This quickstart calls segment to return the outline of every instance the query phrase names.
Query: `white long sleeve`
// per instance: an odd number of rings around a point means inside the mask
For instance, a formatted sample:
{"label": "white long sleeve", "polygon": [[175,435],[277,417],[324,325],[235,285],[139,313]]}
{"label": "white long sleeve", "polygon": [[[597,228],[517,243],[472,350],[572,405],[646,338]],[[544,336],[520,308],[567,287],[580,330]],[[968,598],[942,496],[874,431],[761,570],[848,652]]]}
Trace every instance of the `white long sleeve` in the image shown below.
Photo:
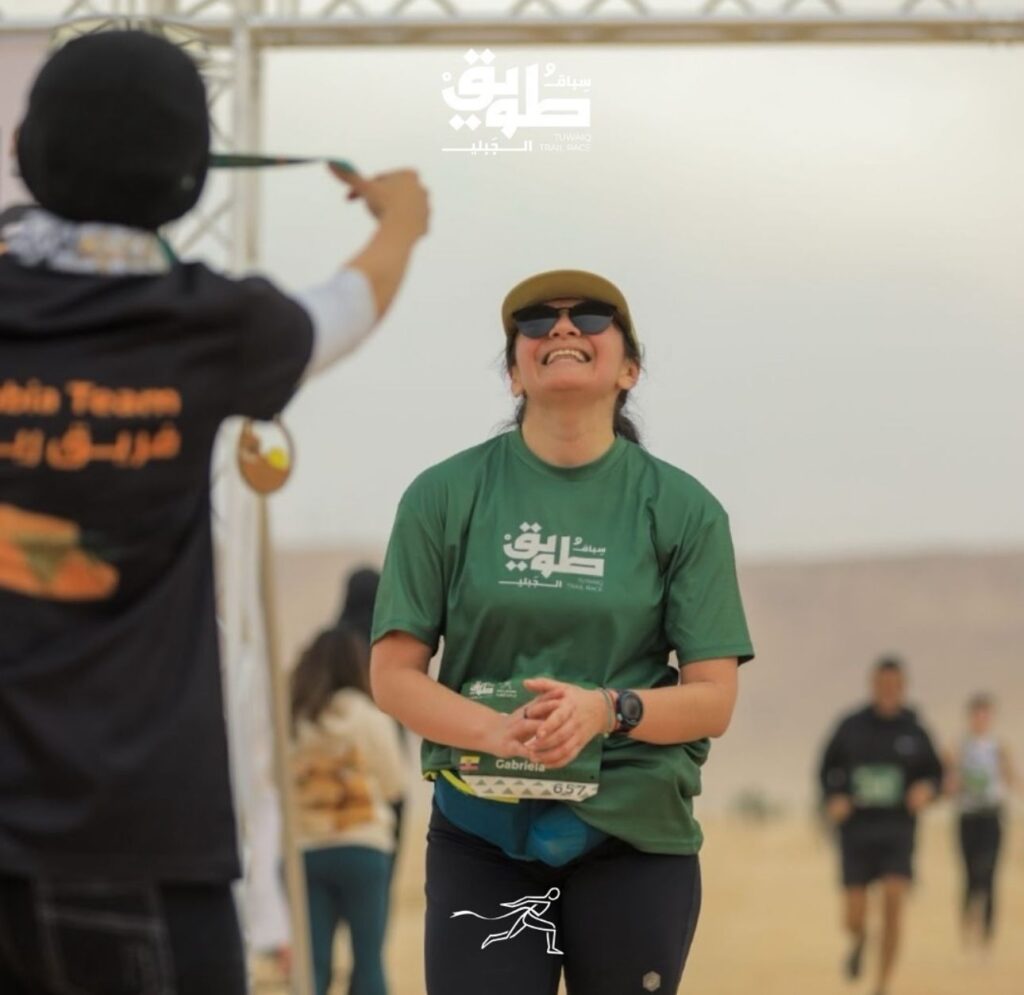
{"label": "white long sleeve", "polygon": [[311,317],[314,333],[314,343],[311,358],[304,374],[305,379],[320,372],[351,352],[366,339],[377,323],[378,315],[371,285],[367,277],[359,269],[348,267],[337,272],[324,282],[296,293],[294,297]]}
{"label": "white long sleeve", "polygon": [[274,729],[270,708],[269,665],[262,648],[251,645],[243,649],[234,667],[225,666],[227,701],[232,753],[232,778],[242,838],[244,877],[238,885],[247,943],[254,950],[273,950],[290,943],[290,920],[284,883],[281,877],[282,846],[281,829],[281,804],[275,780]]}
{"label": "white long sleeve", "polygon": [[289,944],[291,931],[287,900],[282,879],[282,832],[279,795],[275,786],[269,784],[256,802],[260,809],[250,813],[253,820],[250,829],[249,853],[250,859],[243,891],[248,929],[247,942],[252,949],[264,951],[276,950]]}

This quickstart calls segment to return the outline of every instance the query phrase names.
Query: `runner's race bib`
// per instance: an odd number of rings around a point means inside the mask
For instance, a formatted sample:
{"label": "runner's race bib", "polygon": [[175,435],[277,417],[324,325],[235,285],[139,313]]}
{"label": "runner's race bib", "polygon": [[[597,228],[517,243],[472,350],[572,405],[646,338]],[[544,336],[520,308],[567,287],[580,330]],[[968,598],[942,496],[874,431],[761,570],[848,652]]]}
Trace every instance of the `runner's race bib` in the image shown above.
{"label": "runner's race bib", "polygon": [[[523,757],[501,758],[489,754],[452,748],[452,762],[462,779],[480,798],[541,799],[578,802],[598,794],[603,737],[597,735],[569,765],[550,770]],[[475,680],[463,685],[460,694],[506,714],[534,699],[535,695],[525,689],[521,680],[507,681]]]}
{"label": "runner's race bib", "polygon": [[993,785],[993,780],[988,770],[977,768],[965,768],[962,773],[962,792],[966,801],[971,803],[982,804],[991,801]]}
{"label": "runner's race bib", "polygon": [[853,799],[856,806],[863,808],[885,808],[896,807],[903,803],[905,790],[903,769],[899,766],[890,764],[859,765],[852,772]]}

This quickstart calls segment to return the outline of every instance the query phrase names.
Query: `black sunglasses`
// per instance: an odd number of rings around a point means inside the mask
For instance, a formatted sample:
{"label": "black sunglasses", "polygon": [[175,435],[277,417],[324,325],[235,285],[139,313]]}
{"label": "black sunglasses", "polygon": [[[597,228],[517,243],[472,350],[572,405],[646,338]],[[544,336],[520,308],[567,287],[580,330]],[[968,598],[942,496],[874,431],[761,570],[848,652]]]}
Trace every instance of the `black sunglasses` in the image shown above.
{"label": "black sunglasses", "polygon": [[588,335],[598,334],[606,330],[617,316],[616,308],[608,303],[592,300],[584,300],[570,307],[556,307],[544,304],[531,305],[514,312],[511,317],[517,331],[528,338],[537,339],[547,336],[555,325],[562,314],[567,312],[570,320],[579,332]]}

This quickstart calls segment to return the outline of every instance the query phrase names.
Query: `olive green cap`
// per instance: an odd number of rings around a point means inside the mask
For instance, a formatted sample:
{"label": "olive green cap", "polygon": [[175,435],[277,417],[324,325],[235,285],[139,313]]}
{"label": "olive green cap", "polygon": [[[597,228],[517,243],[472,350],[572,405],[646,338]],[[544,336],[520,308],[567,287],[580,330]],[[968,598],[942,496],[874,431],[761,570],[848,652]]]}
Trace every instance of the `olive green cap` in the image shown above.
{"label": "olive green cap", "polygon": [[615,306],[621,328],[639,353],[640,347],[626,299],[617,286],[602,276],[588,271],[566,269],[547,271],[535,274],[521,281],[510,290],[504,299],[501,309],[502,324],[508,337],[516,333],[512,315],[522,308],[555,299],[576,297],[604,302]]}

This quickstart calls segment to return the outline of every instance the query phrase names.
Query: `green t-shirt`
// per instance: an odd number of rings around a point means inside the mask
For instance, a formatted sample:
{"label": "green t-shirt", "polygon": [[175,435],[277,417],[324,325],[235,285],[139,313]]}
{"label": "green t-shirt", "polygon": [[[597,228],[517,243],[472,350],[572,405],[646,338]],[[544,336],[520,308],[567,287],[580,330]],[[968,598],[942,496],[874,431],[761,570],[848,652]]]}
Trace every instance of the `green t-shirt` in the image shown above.
{"label": "green t-shirt", "polygon": [[[547,675],[570,683],[639,689],[676,685],[679,678],[668,657],[675,649],[680,664],[721,657],[753,658],[739,592],[727,515],[715,498],[694,478],[619,436],[602,458],[578,468],[554,467],[531,453],[517,428],[445,460],[419,475],[401,498],[377,593],[372,640],[394,630],[406,631],[435,650],[444,637],[438,681],[457,691],[471,679],[499,680]],[[692,813],[692,797],[700,792],[700,770],[709,750],[708,739],[665,747],[617,735],[604,740],[599,794],[573,806],[582,820],[647,852],[684,854],[698,851],[703,837]],[[424,740],[421,763],[426,776],[452,766],[450,747]]]}

